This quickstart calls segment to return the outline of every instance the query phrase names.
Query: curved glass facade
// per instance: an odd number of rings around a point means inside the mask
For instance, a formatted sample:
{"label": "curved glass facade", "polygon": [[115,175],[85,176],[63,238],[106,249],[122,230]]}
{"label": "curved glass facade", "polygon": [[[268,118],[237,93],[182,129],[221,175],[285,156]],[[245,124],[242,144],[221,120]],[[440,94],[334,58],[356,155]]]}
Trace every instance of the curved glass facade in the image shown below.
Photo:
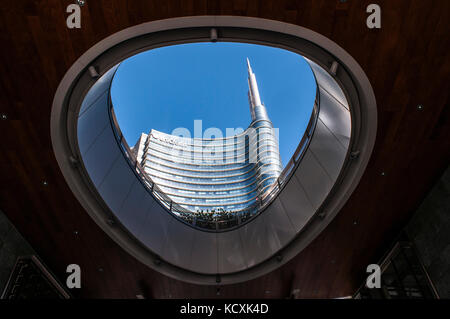
{"label": "curved glass facade", "polygon": [[176,203],[193,212],[239,212],[258,202],[266,190],[276,181],[282,170],[277,137],[275,133],[265,107],[261,102],[255,76],[247,59],[248,65],[249,102],[252,121],[247,129],[242,133],[231,137],[212,139],[190,138],[181,137],[153,130],[148,134],[143,133],[133,149],[138,161],[155,184],[163,191]]}

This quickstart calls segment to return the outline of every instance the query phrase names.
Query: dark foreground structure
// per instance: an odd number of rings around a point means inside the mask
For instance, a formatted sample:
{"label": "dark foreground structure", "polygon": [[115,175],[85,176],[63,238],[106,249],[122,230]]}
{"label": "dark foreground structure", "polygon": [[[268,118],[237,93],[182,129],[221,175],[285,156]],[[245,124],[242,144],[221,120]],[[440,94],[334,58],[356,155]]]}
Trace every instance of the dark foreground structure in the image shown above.
{"label": "dark foreground structure", "polygon": [[[58,0],[34,1],[23,0],[3,2],[0,12],[3,47],[0,68],[0,90],[3,101],[0,105],[0,131],[2,138],[0,170],[0,288],[8,298],[18,298],[17,292],[26,297],[47,296],[85,298],[318,298],[336,298],[356,295],[362,298],[450,298],[450,292],[450,230],[449,201],[450,123],[448,78],[450,74],[448,24],[450,17],[450,3],[446,1],[377,1],[382,10],[381,29],[366,27],[368,1],[166,1],[87,1],[81,8],[81,29],[69,29],[66,25],[66,6],[71,3]],[[220,22],[220,16],[240,16],[264,18],[307,28],[332,40],[356,60],[369,79],[377,102],[377,130],[375,144],[366,168],[357,186],[333,220],[309,245],[282,266],[258,278],[225,285],[218,279],[215,285],[200,285],[174,279],[137,260],[114,240],[93,220],[68,183],[59,166],[52,143],[50,123],[53,99],[63,77],[78,58],[98,42],[123,29],[146,22],[168,18],[213,15],[212,21]],[[367,276],[366,267],[374,262],[384,266],[388,274],[382,283],[383,291],[367,291],[361,288]],[[69,290],[65,286],[67,265],[77,263],[82,270],[82,288]],[[12,289],[17,274],[33,275],[35,286],[43,290]],[[212,41],[228,36],[218,28],[210,36]],[[271,263],[284,262],[281,254],[272,256]],[[253,22],[252,28],[263,29],[266,23]],[[331,59],[327,65],[331,75],[334,66]],[[67,159],[77,169],[77,158]],[[353,157],[357,158],[359,149],[352,149]],[[39,259],[23,259],[33,254]],[[272,36],[270,43],[282,40]],[[337,68],[336,77],[343,70]],[[94,67],[90,75],[96,76]]]}

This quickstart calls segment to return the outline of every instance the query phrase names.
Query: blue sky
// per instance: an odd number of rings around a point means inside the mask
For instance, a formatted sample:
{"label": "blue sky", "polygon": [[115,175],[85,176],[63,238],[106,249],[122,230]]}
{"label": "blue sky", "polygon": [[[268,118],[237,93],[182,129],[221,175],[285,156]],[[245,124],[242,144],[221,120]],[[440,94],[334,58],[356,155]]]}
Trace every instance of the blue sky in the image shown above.
{"label": "blue sky", "polygon": [[152,128],[170,134],[175,128],[185,127],[194,135],[194,120],[202,120],[203,131],[212,126],[222,130],[225,137],[226,128],[247,128],[251,121],[247,93],[248,89],[246,57],[248,57],[257,80],[262,101],[265,105],[275,128],[279,128],[280,150],[283,166],[289,161],[306,129],[314,101],[316,86],[313,75],[306,61],[299,55],[286,50],[259,45],[239,43],[205,43],[207,42],[169,46],[150,50],[134,56],[122,62],[114,78],[111,91],[114,108],[121,129],[129,145],[133,146],[142,132],[148,133]]}

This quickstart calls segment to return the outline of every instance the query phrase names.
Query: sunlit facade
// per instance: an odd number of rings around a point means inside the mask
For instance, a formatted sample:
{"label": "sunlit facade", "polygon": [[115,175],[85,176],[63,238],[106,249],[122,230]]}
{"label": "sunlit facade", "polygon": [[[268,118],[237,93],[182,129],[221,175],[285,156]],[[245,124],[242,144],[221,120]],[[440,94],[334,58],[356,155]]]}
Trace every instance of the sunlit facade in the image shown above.
{"label": "sunlit facade", "polygon": [[282,169],[277,137],[264,105],[261,101],[255,76],[247,59],[249,92],[249,102],[252,121],[246,130],[233,136],[222,138],[189,138],[172,135],[153,130],[148,134],[143,133],[134,148],[135,155],[147,174],[159,188],[167,194],[172,200],[188,210],[195,212],[211,212],[216,211],[237,212],[245,210],[250,206],[257,204],[261,197],[277,179]]}

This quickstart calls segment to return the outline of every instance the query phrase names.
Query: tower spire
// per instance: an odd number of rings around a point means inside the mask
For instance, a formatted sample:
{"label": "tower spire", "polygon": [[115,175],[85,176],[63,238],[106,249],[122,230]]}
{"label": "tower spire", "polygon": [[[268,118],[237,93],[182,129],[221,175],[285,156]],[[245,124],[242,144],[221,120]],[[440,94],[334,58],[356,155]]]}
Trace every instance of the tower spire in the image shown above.
{"label": "tower spire", "polygon": [[252,71],[248,57],[245,59],[247,60],[248,74],[251,75],[249,74],[254,73]]}
{"label": "tower spire", "polygon": [[249,94],[250,102],[252,106],[253,107],[257,106],[262,105],[260,98],[260,96],[256,79],[255,74],[253,73],[248,57],[247,59],[248,74]]}
{"label": "tower spire", "polygon": [[[263,106],[261,101],[257,83],[255,74],[254,74],[252,69],[250,63],[249,59],[247,57],[248,79],[249,90],[248,94],[249,98],[250,108],[252,119],[253,120],[262,116],[267,117],[266,111],[264,106]],[[257,112],[256,109],[260,109]]]}

